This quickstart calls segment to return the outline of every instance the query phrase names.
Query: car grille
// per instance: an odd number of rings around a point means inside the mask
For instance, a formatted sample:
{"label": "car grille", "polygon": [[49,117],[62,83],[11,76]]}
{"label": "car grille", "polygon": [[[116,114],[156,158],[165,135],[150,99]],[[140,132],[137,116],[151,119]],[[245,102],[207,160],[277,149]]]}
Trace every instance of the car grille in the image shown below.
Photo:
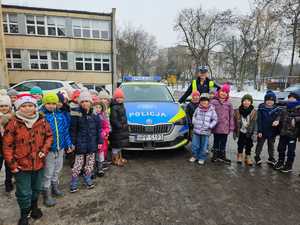
{"label": "car grille", "polygon": [[171,130],[173,126],[172,124],[161,124],[157,125],[146,126],[142,125],[129,125],[129,131],[130,133],[143,134],[150,134],[155,133],[153,134],[169,133]]}

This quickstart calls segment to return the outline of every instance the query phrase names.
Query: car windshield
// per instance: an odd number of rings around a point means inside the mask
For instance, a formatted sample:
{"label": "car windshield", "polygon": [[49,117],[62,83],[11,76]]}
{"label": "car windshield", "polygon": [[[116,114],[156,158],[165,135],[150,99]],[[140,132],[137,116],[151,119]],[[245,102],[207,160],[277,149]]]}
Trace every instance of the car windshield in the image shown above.
{"label": "car windshield", "polygon": [[75,89],[80,89],[80,87],[74,82],[72,82],[68,84],[70,85],[70,86]]}
{"label": "car windshield", "polygon": [[298,90],[299,88],[300,90],[300,84],[298,85],[299,84],[295,85],[294,85],[285,89],[285,91],[289,91],[289,92]]}
{"label": "car windshield", "polygon": [[125,101],[130,102],[139,101],[143,102],[147,101],[156,102],[173,102],[174,100],[170,92],[169,91],[166,86],[161,85],[141,84],[133,84],[135,85],[130,84],[126,85],[126,84],[121,86],[124,92],[125,96]]}

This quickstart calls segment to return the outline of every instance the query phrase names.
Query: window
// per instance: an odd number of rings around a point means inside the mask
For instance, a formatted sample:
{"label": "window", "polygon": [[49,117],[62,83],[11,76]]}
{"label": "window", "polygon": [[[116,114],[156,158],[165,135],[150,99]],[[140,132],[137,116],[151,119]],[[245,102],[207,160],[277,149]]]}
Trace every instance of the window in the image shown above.
{"label": "window", "polygon": [[32,81],[28,82],[22,83],[14,88],[16,91],[21,92],[30,91],[32,87],[37,86],[37,83],[35,81]]}
{"label": "window", "polygon": [[26,20],[27,34],[34,35],[46,35],[45,23],[46,17],[44,16],[39,16],[27,15],[26,18]]}
{"label": "window", "polygon": [[110,36],[110,22],[108,21],[88,20],[84,19],[73,19],[73,36],[76,37],[89,38],[102,39],[109,40]]}
{"label": "window", "polygon": [[7,67],[10,69],[21,69],[22,67],[22,63],[20,50],[16,49],[7,49],[6,51]]}
{"label": "window", "polygon": [[19,33],[18,25],[18,21],[17,14],[3,14],[3,28],[5,33]]}
{"label": "window", "polygon": [[76,66],[76,70],[92,71],[109,72],[110,72],[110,55],[108,54],[76,54],[75,58]]}
{"label": "window", "polygon": [[65,19],[62,17],[47,17],[47,31],[49,36],[66,36],[65,31]]}
{"label": "window", "polygon": [[30,51],[30,68],[33,69],[49,69],[48,54],[46,51]]}
{"label": "window", "polygon": [[63,70],[67,70],[68,68],[68,60],[67,53],[65,52],[52,52],[50,53],[51,57],[51,69],[57,70],[61,69]]}
{"label": "window", "polygon": [[52,90],[60,88],[64,87],[63,86],[62,84],[58,82],[44,81],[39,81],[38,83],[37,81],[37,86],[41,88],[43,90]]}

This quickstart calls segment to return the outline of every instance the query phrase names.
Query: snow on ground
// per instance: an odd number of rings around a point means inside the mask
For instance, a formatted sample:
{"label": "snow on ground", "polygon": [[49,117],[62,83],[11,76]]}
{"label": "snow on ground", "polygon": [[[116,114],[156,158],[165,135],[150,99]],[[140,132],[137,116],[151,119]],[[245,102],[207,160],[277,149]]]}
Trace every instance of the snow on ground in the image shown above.
{"label": "snow on ground", "polygon": [[264,99],[265,94],[266,90],[259,91],[255,90],[253,86],[244,86],[244,90],[239,92],[237,90],[233,85],[231,88],[232,89],[230,95],[231,97],[238,98],[242,98],[245,94],[249,94],[252,95],[253,99],[259,101],[263,101]]}

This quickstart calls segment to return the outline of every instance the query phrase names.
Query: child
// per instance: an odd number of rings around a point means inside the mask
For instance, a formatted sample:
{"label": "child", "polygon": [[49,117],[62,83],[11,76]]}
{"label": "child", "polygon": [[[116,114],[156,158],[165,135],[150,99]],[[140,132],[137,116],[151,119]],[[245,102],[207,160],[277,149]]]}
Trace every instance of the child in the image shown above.
{"label": "child", "polygon": [[70,188],[70,192],[74,193],[78,191],[78,178],[84,165],[84,181],[88,189],[94,188],[94,184],[91,178],[95,163],[95,155],[101,146],[103,142],[100,136],[101,130],[101,122],[99,117],[93,113],[92,101],[92,97],[88,91],[83,91],[80,95],[78,99],[79,104],[79,108],[75,109],[71,111],[71,125],[70,130],[71,132],[72,142],[75,146],[75,162],[72,171],[72,178]]}
{"label": "child", "polygon": [[16,100],[15,105],[17,109],[16,116],[10,120],[5,129],[5,133],[3,139],[3,153],[6,161],[15,177],[16,183],[16,193],[17,201],[19,205],[21,213],[21,217],[18,223],[20,225],[27,225],[29,213],[33,219],[38,219],[42,217],[42,212],[38,207],[38,198],[42,185],[44,162],[53,141],[52,134],[50,126],[42,115],[38,113],[37,106],[37,100],[29,94],[22,95]]}
{"label": "child", "polygon": [[[281,112],[279,121],[280,133],[280,138],[278,146],[278,152],[279,157],[278,162],[274,165],[275,170],[279,170],[282,172],[287,173],[292,171],[295,156],[295,152],[297,140],[297,137],[300,141],[300,96],[293,92],[289,94],[288,99],[287,108]],[[287,150],[287,160],[285,159],[286,155],[286,148]]]}
{"label": "child", "polygon": [[98,97],[99,95],[100,101],[100,102],[104,103],[107,107],[108,108],[110,104],[111,100],[111,97],[110,96],[106,91],[102,90],[101,92],[100,90]]}
{"label": "child", "polygon": [[189,128],[190,132],[190,135],[192,135],[193,125],[192,121],[193,115],[195,111],[199,105],[200,96],[200,92],[199,91],[196,91],[192,92],[192,98],[191,102],[187,105],[186,109],[186,113],[188,121]]}
{"label": "child", "polygon": [[278,126],[279,121],[275,121],[280,112],[279,108],[278,108],[274,105],[276,101],[276,97],[275,93],[271,91],[267,91],[267,92],[264,98],[264,103],[260,104],[258,108],[257,115],[257,129],[258,137],[257,141],[255,161],[257,166],[260,166],[262,163],[260,156],[263,149],[263,145],[267,139],[268,145],[268,151],[269,157],[267,163],[272,166],[274,166],[276,162],[274,158],[274,147],[275,139],[277,134],[276,130],[276,126]]}
{"label": "child", "polygon": [[216,98],[211,101],[211,104],[215,106],[215,108],[218,118],[218,122],[213,131],[214,136],[213,153],[212,162],[216,162],[218,161],[230,164],[231,160],[226,157],[226,149],[228,134],[234,130],[234,112],[232,104],[229,101],[230,86],[228,84],[224,84],[219,90],[216,95]]}
{"label": "child", "polygon": [[208,139],[212,129],[214,128],[217,123],[218,119],[215,109],[213,105],[209,104],[209,94],[202,94],[200,100],[200,104],[195,111],[193,115],[192,121],[193,125],[193,130],[192,147],[193,157],[191,157],[190,162],[194,162],[197,160],[200,165],[204,164],[207,156],[206,155],[206,151],[208,143]]}
{"label": "child", "polygon": [[242,97],[242,99],[241,104],[239,108],[235,110],[234,116],[235,120],[235,128],[233,136],[234,136],[234,141],[237,137],[238,139],[238,146],[237,161],[238,163],[242,163],[243,159],[243,153],[245,147],[245,149],[246,155],[244,160],[246,165],[250,166],[254,165],[253,164],[251,157],[251,150],[253,146],[253,139],[255,142],[256,138],[256,120],[257,114],[255,109],[254,109],[252,96],[248,94],[247,94]]}
{"label": "child", "polygon": [[10,97],[12,105],[12,111],[15,112],[16,110],[15,106],[14,104],[16,100],[19,93],[14,89],[9,89],[7,93],[8,96]]}
{"label": "child", "polygon": [[126,112],[124,104],[124,99],[125,97],[123,92],[121,88],[117,88],[114,93],[113,100],[111,104],[110,121],[112,132],[111,130],[110,141],[112,149],[112,161],[114,165],[119,166],[124,166],[127,162],[127,160],[122,157],[122,148],[126,147],[128,145],[129,141],[129,132],[127,119]]}
{"label": "child", "polygon": [[[0,113],[2,114],[1,119],[1,136],[3,136],[4,132],[4,128],[13,115],[12,110],[12,104],[10,99],[8,95],[1,95],[0,98]],[[9,193],[13,190],[12,174],[6,162],[5,163],[5,190],[8,194]],[[3,161],[4,160],[0,161],[0,168],[2,167]],[[3,149],[0,149],[0,153],[2,150]]]}
{"label": "child", "polygon": [[33,97],[37,99],[37,102],[39,108],[42,104],[43,92],[41,88],[37,86],[35,86],[31,88],[30,93]]}
{"label": "child", "polygon": [[78,100],[78,99],[80,95],[80,90],[75,90],[72,94],[71,96],[70,109],[71,110],[75,109],[79,107]]}
{"label": "child", "polygon": [[96,159],[97,163],[96,166],[97,170],[96,173],[99,177],[104,176],[104,170],[108,169],[107,165],[108,164],[104,163],[107,157],[108,149],[108,138],[110,130],[109,120],[107,116],[107,109],[105,104],[101,102],[98,96],[94,96],[93,98],[94,104],[94,112],[100,117],[101,123],[101,138],[103,139],[103,143],[101,147],[101,148],[98,149],[98,153]]}
{"label": "child", "polygon": [[45,164],[43,185],[44,193],[43,191],[44,203],[45,206],[50,207],[56,205],[56,200],[52,198],[52,194],[58,197],[63,196],[63,192],[59,189],[59,175],[62,169],[63,165],[64,150],[71,151],[73,147],[70,136],[69,131],[68,123],[66,117],[57,109],[57,105],[59,101],[57,94],[49,92],[43,96],[43,105],[41,109],[45,116],[45,118],[50,125],[52,131],[53,137],[53,142],[51,147],[51,151],[48,153]]}

